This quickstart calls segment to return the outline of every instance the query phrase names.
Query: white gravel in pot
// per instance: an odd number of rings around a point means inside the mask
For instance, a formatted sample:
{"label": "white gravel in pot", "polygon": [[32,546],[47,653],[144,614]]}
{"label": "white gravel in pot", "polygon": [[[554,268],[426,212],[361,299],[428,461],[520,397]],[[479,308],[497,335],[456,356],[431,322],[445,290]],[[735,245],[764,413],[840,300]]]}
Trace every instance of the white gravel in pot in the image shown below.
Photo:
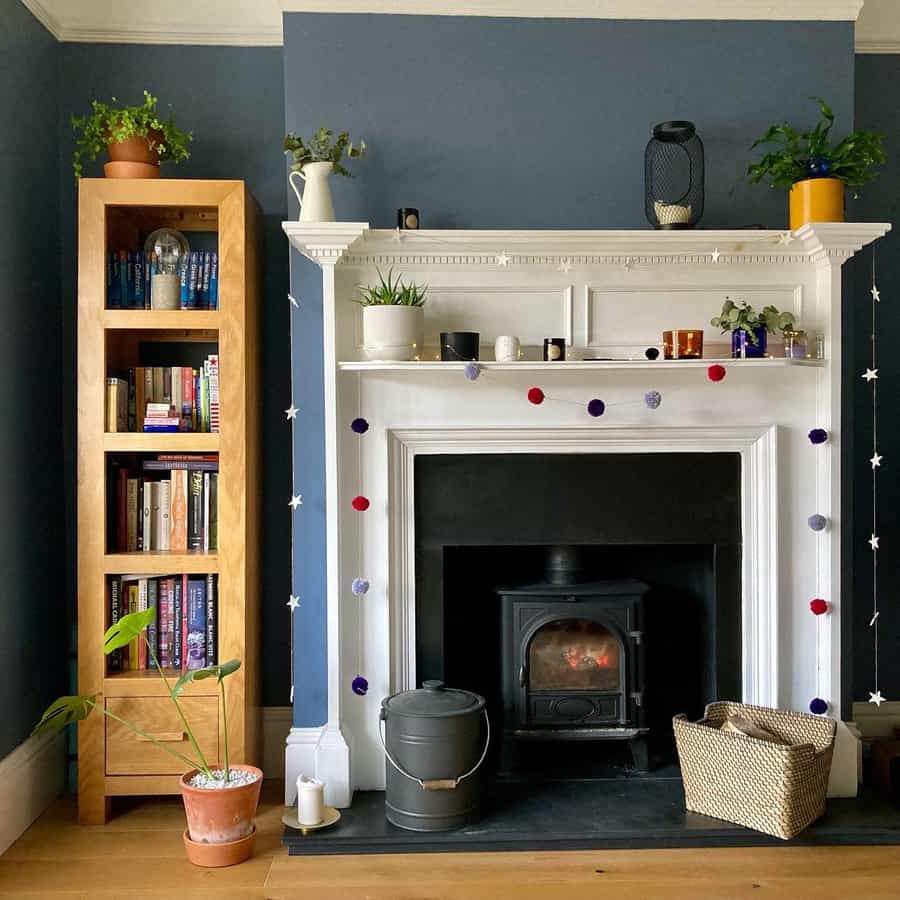
{"label": "white gravel in pot", "polygon": [[260,776],[255,773],[239,769],[230,769],[229,782],[225,782],[225,771],[221,769],[212,769],[212,779],[202,772],[196,773],[188,782],[189,787],[205,790],[214,790],[227,789],[245,786],[259,780]]}

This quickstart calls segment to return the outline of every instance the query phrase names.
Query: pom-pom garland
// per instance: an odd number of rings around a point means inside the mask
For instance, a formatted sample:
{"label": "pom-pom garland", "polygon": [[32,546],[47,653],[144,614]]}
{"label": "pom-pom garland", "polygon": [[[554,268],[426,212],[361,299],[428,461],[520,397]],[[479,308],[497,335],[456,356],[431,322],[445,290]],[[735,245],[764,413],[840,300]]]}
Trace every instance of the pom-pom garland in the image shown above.
{"label": "pom-pom garland", "polygon": [[367,679],[360,675],[358,675],[352,680],[351,687],[353,693],[359,696],[364,696],[367,694],[369,686]]}
{"label": "pom-pom garland", "polygon": [[828,438],[828,433],[825,429],[819,428],[814,428],[808,432],[808,438],[813,445],[822,445]]}
{"label": "pom-pom garland", "polygon": [[369,423],[365,418],[357,417],[352,420],[350,427],[353,432],[359,435],[366,433],[369,428]]}
{"label": "pom-pom garland", "polygon": [[365,595],[369,591],[370,585],[369,580],[358,577],[353,579],[351,586],[351,590],[354,595],[360,596]]}
{"label": "pom-pom garland", "polygon": [[464,374],[466,378],[471,381],[474,381],[478,379],[481,373],[481,368],[477,363],[469,362],[464,366]]}
{"label": "pom-pom garland", "polygon": [[827,521],[826,517],[817,513],[812,515],[808,519],[808,524],[811,530],[818,532],[823,531],[827,525]]}
{"label": "pom-pom garland", "polygon": [[813,614],[817,616],[824,614],[828,611],[828,604],[823,598],[815,598],[810,601],[810,609]]}
{"label": "pom-pom garland", "polygon": [[828,703],[823,699],[816,697],[811,700],[809,706],[809,711],[816,715],[822,715],[826,713],[828,709]]}
{"label": "pom-pom garland", "polygon": [[709,366],[707,372],[708,379],[713,383],[720,382],[726,377],[726,368],[720,364],[714,364]]}
{"label": "pom-pom garland", "polygon": [[604,414],[606,407],[605,403],[601,399],[593,398],[587,405],[587,410],[590,416],[595,417],[599,417]]}
{"label": "pom-pom garland", "polygon": [[358,495],[350,502],[354,510],[362,512],[368,509],[370,505],[369,499],[362,495]]}
{"label": "pom-pom garland", "polygon": [[662,398],[660,392],[653,390],[645,393],[644,400],[646,407],[652,410],[659,408]]}
{"label": "pom-pom garland", "polygon": [[536,386],[529,389],[527,393],[527,398],[530,403],[534,405],[538,405],[542,404],[545,398],[545,395],[541,388]]}

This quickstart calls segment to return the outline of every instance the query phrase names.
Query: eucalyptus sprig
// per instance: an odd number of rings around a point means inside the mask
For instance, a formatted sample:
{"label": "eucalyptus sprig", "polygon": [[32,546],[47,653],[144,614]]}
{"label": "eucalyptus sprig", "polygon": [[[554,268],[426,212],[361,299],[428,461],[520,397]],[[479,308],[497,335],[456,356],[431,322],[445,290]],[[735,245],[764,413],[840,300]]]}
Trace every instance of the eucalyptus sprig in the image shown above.
{"label": "eucalyptus sprig", "polygon": [[856,131],[834,145],[830,136],[835,116],[829,105],[822,98],[811,98],[820,104],[821,119],[811,130],[801,131],[787,123],[772,126],[752,145],[751,149],[768,144],[776,148],[767,153],[757,162],[750,165],[747,171],[748,180],[755,185],[766,178],[773,188],[790,189],[794,183],[808,178],[829,177],[839,179],[849,186],[856,187],[869,182],[878,174],[873,168],[886,162],[882,135],[868,131]]}
{"label": "eucalyptus sprig", "polygon": [[291,167],[292,171],[300,171],[306,163],[319,162],[332,162],[334,173],[348,177],[353,177],[348,169],[341,163],[345,152],[348,159],[358,159],[365,156],[367,147],[364,140],[360,140],[356,146],[351,140],[348,132],[343,131],[338,134],[336,139],[332,142],[334,131],[322,126],[306,141],[293,133],[286,134],[283,144],[283,150],[293,156]]}
{"label": "eucalyptus sprig", "polygon": [[787,330],[794,325],[794,315],[790,312],[781,312],[774,306],[768,305],[758,312],[745,301],[740,300],[736,303],[726,296],[720,315],[711,319],[711,324],[721,329],[723,334],[741,329],[745,331],[751,343],[755,346],[759,343],[755,330],[764,327],[768,333]]}
{"label": "eucalyptus sprig", "polygon": [[143,90],[144,100],[142,105],[128,106],[116,106],[117,99],[112,97],[112,105],[93,99],[91,112],[80,117],[72,117],[72,126],[76,134],[76,148],[73,158],[73,168],[76,179],[82,176],[83,170],[83,158],[94,160],[112,143],[117,143],[133,137],[146,137],[151,148],[158,153],[161,162],[170,161],[177,163],[186,160],[191,156],[187,146],[193,138],[192,132],[184,132],[175,125],[171,108],[167,119],[162,118],[158,110],[158,98]]}
{"label": "eucalyptus sprig", "polygon": [[379,284],[359,287],[360,297],[353,301],[364,307],[395,305],[401,306],[420,307],[424,305],[426,299],[427,287],[414,284],[405,284],[400,277],[394,278],[392,268],[386,277],[376,268],[379,279]]}

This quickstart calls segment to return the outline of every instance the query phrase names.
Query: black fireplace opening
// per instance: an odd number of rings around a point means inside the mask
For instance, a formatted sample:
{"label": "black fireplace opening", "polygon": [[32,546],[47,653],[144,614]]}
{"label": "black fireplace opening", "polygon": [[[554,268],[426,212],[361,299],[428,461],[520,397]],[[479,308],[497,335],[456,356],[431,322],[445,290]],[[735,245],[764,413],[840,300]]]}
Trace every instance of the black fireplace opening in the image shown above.
{"label": "black fireplace opening", "polygon": [[[416,463],[416,680],[436,678],[486,697],[494,737],[489,766],[502,776],[605,777],[636,771],[676,774],[671,718],[679,712],[697,718],[711,699],[740,697],[741,566],[739,458],[733,454],[632,454],[598,456],[443,456],[420,458]],[[497,502],[506,487],[509,502]]]}

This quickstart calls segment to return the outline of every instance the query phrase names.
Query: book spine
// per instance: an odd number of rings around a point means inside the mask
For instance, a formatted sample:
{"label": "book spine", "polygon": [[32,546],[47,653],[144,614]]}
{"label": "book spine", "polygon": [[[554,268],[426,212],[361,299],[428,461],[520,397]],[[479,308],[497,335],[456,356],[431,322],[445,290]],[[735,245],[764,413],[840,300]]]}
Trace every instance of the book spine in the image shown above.
{"label": "book spine", "polygon": [[203,263],[203,285],[202,289],[203,309],[211,309],[210,294],[211,268],[211,259],[212,255],[210,251],[205,251]]}
{"label": "book spine", "polygon": [[183,380],[181,367],[174,367],[170,370],[171,392],[171,405],[173,414],[179,421],[180,426],[183,413],[183,403],[182,392]]}
{"label": "book spine", "polygon": [[209,413],[210,431],[214,433],[219,432],[219,421],[220,417],[219,402],[219,358],[217,354],[209,356]]}
{"label": "book spine", "polygon": [[149,526],[150,524],[149,538],[150,550],[154,551],[159,550],[159,526],[160,522],[159,513],[159,505],[160,501],[159,490],[159,482],[153,481],[148,483],[150,499],[150,507]]}
{"label": "book spine", "polygon": [[[122,583],[120,577],[112,576],[109,583],[110,605],[110,616],[109,621],[111,626],[117,624],[121,615],[121,599]],[[122,671],[122,657],[121,648],[111,651],[108,657],[108,672],[115,673]]]}
{"label": "book spine", "polygon": [[134,307],[143,309],[145,304],[144,291],[144,251],[139,251],[134,254],[133,270],[134,272],[133,280],[134,296]]}
{"label": "book spine", "polygon": [[169,471],[181,469],[188,470],[196,470],[212,472],[218,471],[219,464],[218,461],[195,460],[174,460],[170,461],[158,460],[145,460],[142,464],[144,471]]}
{"label": "book spine", "polygon": [[206,579],[206,634],[205,641],[207,666],[216,665],[218,661],[217,646],[217,618],[218,610],[217,579],[214,574],[207,574]]}
{"label": "book spine", "polygon": [[192,551],[203,550],[203,537],[202,533],[203,521],[203,473],[198,471],[190,471],[189,476],[188,530],[188,550]]}
{"label": "book spine", "polygon": [[143,486],[142,497],[142,513],[143,527],[142,531],[143,537],[142,550],[146,552],[153,550],[152,499],[153,482],[145,481]]}
{"label": "book spine", "polygon": [[205,257],[203,251],[197,251],[197,285],[195,297],[195,308],[202,309],[205,307],[205,298],[203,292]]}
{"label": "book spine", "polygon": [[209,552],[210,526],[210,473],[204,470],[203,475],[203,516],[202,539],[202,545],[204,552]]}
{"label": "book spine", "polygon": [[169,667],[169,580],[163,577],[158,584],[158,656],[160,667],[164,669]]}
{"label": "book spine", "polygon": [[105,428],[105,432],[115,432],[117,423],[117,408],[116,391],[115,386],[117,382],[117,378],[106,377],[106,405]]}
{"label": "book spine", "polygon": [[129,280],[128,253],[124,250],[119,251],[119,289],[120,287],[119,306],[122,308],[127,308],[129,304],[129,298],[128,294]]}
{"label": "book spine", "polygon": [[164,391],[163,368],[158,366],[153,366],[150,370],[152,374],[152,388],[149,402],[160,403],[164,402]]}
{"label": "book spine", "polygon": [[181,266],[180,275],[180,304],[182,309],[188,309],[188,261],[186,258]]}
{"label": "book spine", "polygon": [[181,576],[182,596],[182,606],[180,619],[181,639],[181,670],[186,672],[189,652],[188,643],[188,577],[186,574]]}
{"label": "book spine", "polygon": [[164,480],[159,483],[159,503],[160,519],[158,532],[159,544],[157,549],[161,551],[170,551],[171,501],[171,482],[168,480]]}
{"label": "book spine", "polygon": [[123,465],[118,471],[117,504],[117,519],[118,523],[116,547],[118,552],[126,553],[127,547],[127,528],[128,524],[127,507],[127,489],[128,473],[126,468]]}
{"label": "book spine", "polygon": [[210,509],[210,527],[209,548],[212,553],[218,551],[218,501],[218,483],[219,475],[217,471],[210,473],[209,493],[210,493],[209,505]]}
{"label": "book spine", "polygon": [[188,303],[187,308],[194,309],[198,306],[196,297],[197,291],[198,259],[198,255],[196,251],[192,251],[189,255],[189,271],[188,294]]}
{"label": "book spine", "polygon": [[177,578],[173,580],[172,632],[173,630],[171,668],[178,670],[182,670],[182,658],[183,636],[182,624],[183,610],[183,584],[182,579]]}
{"label": "book spine", "polygon": [[178,433],[179,429],[178,426],[174,424],[170,425],[155,425],[145,424],[143,427],[143,433]]}
{"label": "book spine", "polygon": [[210,288],[209,301],[209,308],[213,310],[218,309],[218,256],[217,252],[212,252],[211,257]]}
{"label": "book spine", "polygon": [[[138,477],[137,504],[137,534],[136,551],[143,551],[145,543],[144,532],[144,496],[147,485],[143,477]],[[147,538],[149,541],[149,534]]]}
{"label": "book spine", "polygon": [[170,552],[183,553],[187,551],[188,473],[184,470],[173,470],[171,476]]}
{"label": "book spine", "polygon": [[[139,655],[139,640],[137,636],[128,643],[128,670],[134,671],[138,669]],[[128,613],[130,614],[138,612],[138,585],[132,582],[128,584]]]}
{"label": "book spine", "polygon": [[172,371],[170,367],[161,367],[163,389],[162,387],[162,401],[170,409],[173,401],[172,398]]}
{"label": "book spine", "polygon": [[135,552],[137,549],[137,524],[139,504],[138,501],[138,478],[128,478],[126,485],[126,552]]}
{"label": "book spine", "polygon": [[142,431],[145,417],[146,395],[146,383],[145,368],[141,366],[135,368],[135,426],[133,430],[138,431]]}
{"label": "book spine", "polygon": [[191,367],[183,367],[181,371],[182,387],[182,402],[181,415],[186,429],[193,430],[192,420],[193,414],[193,379]]}
{"label": "book spine", "polygon": [[127,432],[136,432],[136,412],[137,408],[136,403],[136,368],[129,368],[128,373],[127,402]]}
{"label": "book spine", "polygon": [[203,668],[206,664],[206,622],[207,618],[206,599],[206,580],[191,578],[188,582],[187,640],[186,647],[186,669],[193,670]]}
{"label": "book spine", "polygon": [[145,647],[147,654],[147,668],[156,668],[153,664],[153,658],[159,656],[159,599],[158,595],[159,579],[152,578],[147,581],[147,607],[156,610],[156,616],[148,625],[146,633],[149,650]]}
{"label": "book spine", "polygon": [[144,277],[145,281],[144,296],[144,309],[151,309],[151,300],[152,278],[156,265],[156,255],[154,250],[148,258],[145,253],[144,268]]}

